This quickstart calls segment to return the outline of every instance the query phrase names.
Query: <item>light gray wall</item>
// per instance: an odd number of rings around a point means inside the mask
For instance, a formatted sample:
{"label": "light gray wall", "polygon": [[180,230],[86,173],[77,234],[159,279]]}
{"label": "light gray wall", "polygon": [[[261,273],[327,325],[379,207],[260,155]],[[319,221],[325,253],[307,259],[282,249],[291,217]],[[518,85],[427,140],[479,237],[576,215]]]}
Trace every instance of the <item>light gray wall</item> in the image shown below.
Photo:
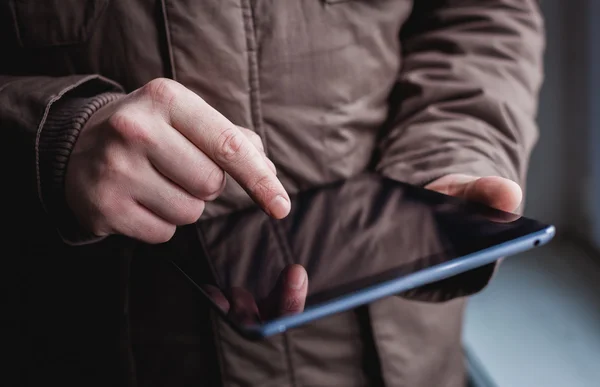
{"label": "light gray wall", "polygon": [[545,55],[545,81],[541,92],[538,119],[540,130],[540,139],[532,155],[528,177],[525,214],[555,224],[560,234],[568,234],[573,237],[591,241],[592,217],[591,171],[590,130],[591,126],[590,103],[590,69],[587,19],[591,0],[580,0],[572,2],[561,0],[543,0],[542,7],[545,19],[547,35],[547,43]]}
{"label": "light gray wall", "polygon": [[592,227],[592,238],[594,247],[600,252],[600,50],[597,46],[597,37],[600,36],[600,24],[597,22],[600,17],[600,1],[590,1],[590,12],[586,13],[589,27],[589,32],[587,42],[587,51],[589,56],[590,80],[588,83],[588,94],[590,97],[590,125],[588,126],[589,134],[589,143],[587,148],[590,153],[591,167],[591,174],[592,180],[588,185],[588,199],[591,203],[589,210],[594,220]]}
{"label": "light gray wall", "polygon": [[562,13],[561,0],[548,0],[542,2],[547,32],[547,45],[545,55],[545,78],[540,97],[538,120],[540,131],[540,138],[537,145],[532,154],[527,182],[525,214],[549,222],[554,222],[560,225],[564,224],[564,218],[562,204],[565,193],[565,166],[560,156],[564,134],[562,119],[565,115],[564,102],[564,83],[562,78],[565,67],[561,57],[564,47],[564,27],[561,21]]}

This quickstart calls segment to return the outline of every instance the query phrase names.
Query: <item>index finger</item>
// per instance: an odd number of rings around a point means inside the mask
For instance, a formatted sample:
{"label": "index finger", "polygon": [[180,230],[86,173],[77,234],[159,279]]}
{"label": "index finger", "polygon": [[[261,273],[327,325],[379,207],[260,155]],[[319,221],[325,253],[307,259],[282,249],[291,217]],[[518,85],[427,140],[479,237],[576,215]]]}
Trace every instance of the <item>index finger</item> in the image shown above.
{"label": "index finger", "polygon": [[164,87],[173,98],[162,98],[168,102],[167,112],[167,119],[170,125],[180,132],[209,157],[235,180],[252,198],[259,205],[271,216],[278,219],[286,217],[290,210],[290,199],[283,186],[270,167],[260,152],[235,124],[231,122],[197,95],[183,86],[173,81],[168,81]]}

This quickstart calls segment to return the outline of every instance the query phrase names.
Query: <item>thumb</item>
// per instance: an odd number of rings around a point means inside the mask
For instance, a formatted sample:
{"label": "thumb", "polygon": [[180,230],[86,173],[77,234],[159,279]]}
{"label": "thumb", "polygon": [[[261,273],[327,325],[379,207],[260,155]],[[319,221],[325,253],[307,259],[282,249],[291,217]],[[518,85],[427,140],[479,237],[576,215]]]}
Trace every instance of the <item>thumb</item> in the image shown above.
{"label": "thumb", "polygon": [[426,188],[449,195],[481,203],[500,210],[508,212],[512,212],[516,211],[522,200],[522,191],[519,185],[513,181],[505,178],[495,176],[483,177],[478,177],[461,174],[451,174],[440,178],[426,186]]}
{"label": "thumb", "polygon": [[275,286],[267,297],[259,306],[264,315],[270,318],[300,313],[304,310],[308,289],[308,276],[305,268],[298,264],[293,264],[287,266],[281,273]]}

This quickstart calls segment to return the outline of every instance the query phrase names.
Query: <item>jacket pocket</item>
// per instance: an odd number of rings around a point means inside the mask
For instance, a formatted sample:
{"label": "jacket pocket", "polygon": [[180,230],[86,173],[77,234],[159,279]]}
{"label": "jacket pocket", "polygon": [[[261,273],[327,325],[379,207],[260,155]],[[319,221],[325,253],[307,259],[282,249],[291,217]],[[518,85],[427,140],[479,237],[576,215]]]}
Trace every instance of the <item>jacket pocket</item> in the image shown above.
{"label": "jacket pocket", "polygon": [[105,10],[109,0],[8,0],[16,30],[17,42],[23,47],[45,47],[71,45],[83,43],[92,35],[95,25]]}

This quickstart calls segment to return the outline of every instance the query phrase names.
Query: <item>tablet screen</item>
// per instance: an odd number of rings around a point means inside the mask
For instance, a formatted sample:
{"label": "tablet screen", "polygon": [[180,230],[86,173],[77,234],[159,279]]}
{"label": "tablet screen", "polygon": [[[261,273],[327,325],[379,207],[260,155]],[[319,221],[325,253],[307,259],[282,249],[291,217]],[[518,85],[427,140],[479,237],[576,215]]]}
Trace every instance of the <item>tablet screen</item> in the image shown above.
{"label": "tablet screen", "polygon": [[[179,256],[175,262],[227,317],[240,324],[264,323],[285,315],[287,308],[281,277],[283,272],[293,264],[304,266],[308,277],[308,289],[303,308],[308,308],[380,283],[458,258],[543,229],[547,226],[536,221],[373,175],[364,175],[353,179],[304,192],[292,197],[292,211],[284,220],[273,220],[257,208],[201,222],[197,226],[204,256]],[[469,292],[469,287],[480,287],[485,284],[471,283],[465,277],[462,281],[448,282],[437,291],[447,294],[451,285],[451,292]],[[493,268],[488,268],[485,283]]]}

